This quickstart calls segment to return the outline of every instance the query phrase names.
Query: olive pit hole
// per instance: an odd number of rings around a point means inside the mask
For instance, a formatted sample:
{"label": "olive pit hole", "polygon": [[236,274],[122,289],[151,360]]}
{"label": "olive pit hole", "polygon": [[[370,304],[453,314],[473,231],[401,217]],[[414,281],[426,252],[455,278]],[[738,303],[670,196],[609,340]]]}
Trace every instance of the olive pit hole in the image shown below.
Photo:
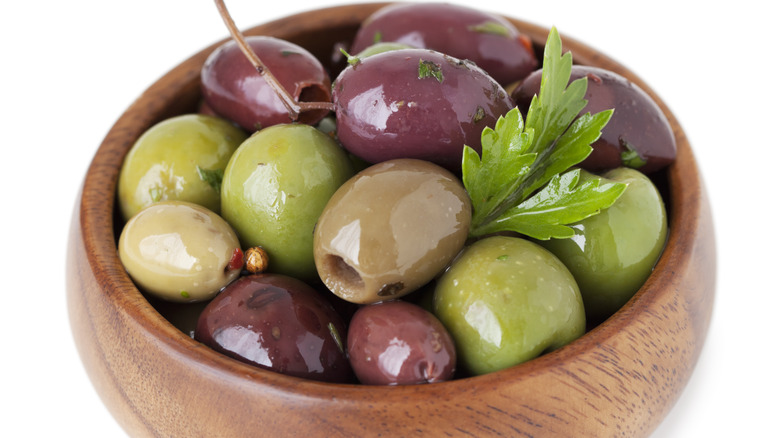
{"label": "olive pit hole", "polygon": [[326,255],[324,266],[326,271],[330,273],[329,277],[337,279],[338,284],[351,295],[358,294],[365,286],[364,282],[360,274],[341,257],[333,254]]}

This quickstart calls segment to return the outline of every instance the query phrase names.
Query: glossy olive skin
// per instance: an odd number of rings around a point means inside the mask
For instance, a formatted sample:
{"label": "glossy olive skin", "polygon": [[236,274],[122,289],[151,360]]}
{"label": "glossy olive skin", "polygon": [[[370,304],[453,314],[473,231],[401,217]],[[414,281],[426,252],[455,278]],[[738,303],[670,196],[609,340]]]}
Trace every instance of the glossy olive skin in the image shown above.
{"label": "glossy olive skin", "polygon": [[193,202],[219,213],[220,205],[220,190],[218,182],[210,183],[209,179],[203,172],[221,175],[232,154],[246,138],[247,134],[224,119],[204,115],[188,114],[165,120],[151,127],[136,141],[123,162],[118,183],[118,203],[124,219],[128,220],[144,207],[163,200],[177,200]]}
{"label": "glossy olive skin", "polygon": [[348,354],[352,368],[360,383],[372,385],[406,385],[439,382],[449,380],[453,377],[456,365],[456,351],[452,338],[438,319],[432,314],[418,306],[404,301],[388,301],[361,307],[354,315],[349,326],[348,335]]}
{"label": "glossy olive skin", "polygon": [[235,229],[244,247],[262,246],[270,256],[269,271],[289,275],[306,280],[317,278],[312,249],[312,234],[317,220],[332,194],[355,172],[346,153],[332,138],[313,127],[301,124],[284,124],[266,128],[254,134],[238,148],[226,168],[222,188],[222,215]]}
{"label": "glossy olive skin", "polygon": [[[340,141],[347,150],[364,160],[373,163],[398,158],[416,158],[434,162],[456,173],[460,172],[464,143],[481,151],[481,133],[484,128],[494,126],[497,119],[515,106],[505,90],[482,70],[469,63],[433,51],[421,49],[399,49],[369,56],[354,66],[345,68],[334,82],[333,97]],[[441,71],[441,82],[434,76],[420,75],[421,62]]]}
{"label": "glossy olive skin", "polygon": [[455,340],[460,364],[472,374],[483,374],[503,369],[531,359],[545,352],[565,345],[584,334],[586,327],[585,314],[578,286],[571,274],[555,256],[535,243],[516,237],[494,236],[477,241],[463,251],[438,281],[434,295],[434,313],[443,323]]}
{"label": "glossy olive skin", "polygon": [[[218,48],[208,57],[201,71],[202,90],[205,101],[212,110],[223,117],[231,120],[250,132],[277,124],[291,122],[290,116],[282,101],[263,76],[259,74],[234,41],[229,41]],[[307,50],[293,43],[267,36],[248,36],[246,41],[282,86],[297,101],[326,102],[330,100],[330,77],[319,61]],[[297,120],[302,123],[314,124],[327,115],[328,111],[304,111]]]}
{"label": "glossy olive skin", "polygon": [[537,68],[538,62],[529,38],[519,33],[515,26],[502,17],[463,6],[444,3],[419,3],[415,4],[398,4],[387,6],[377,11],[363,22],[351,46],[352,53],[356,53],[379,41],[404,43],[415,47],[435,50],[460,59],[468,59],[475,63],[501,84],[506,84],[523,78]]}
{"label": "glossy olive skin", "polygon": [[239,276],[242,264],[233,262],[237,256],[241,261],[242,254],[238,238],[230,226],[219,216],[210,210],[196,204],[180,201],[161,201],[142,210],[126,223],[120,235],[118,246],[119,258],[133,281],[144,291],[160,299],[177,302],[195,302],[211,299],[225,286]]}
{"label": "glossy olive skin", "polygon": [[347,301],[364,304],[401,297],[427,283],[441,272],[462,247],[467,237],[471,214],[471,203],[460,181],[443,168],[422,160],[398,159],[374,165],[360,172],[340,187],[328,202],[317,224],[314,236],[314,257],[318,273],[323,282],[334,294]]}
{"label": "glossy olive skin", "polygon": [[[645,283],[664,248],[667,236],[667,218],[663,200],[650,179],[640,172],[629,168],[618,168],[605,173],[603,177],[610,180],[626,183],[627,188],[618,200],[609,208],[573,225],[576,235],[570,239],[553,239],[539,243],[552,252],[569,268],[579,284],[589,323],[596,324],[606,319],[626,303]],[[582,173],[584,178],[595,177],[586,175]]]}
{"label": "glossy olive skin", "polygon": [[344,347],[346,339],[346,328],[340,317],[324,298],[308,285],[292,277],[270,274],[257,274],[241,277],[229,286],[205,308],[199,319],[195,334],[195,339],[218,351],[238,360],[283,374],[327,382],[349,382],[353,377]]}
{"label": "glossy olive skin", "polygon": [[[576,65],[572,67],[571,81],[584,77],[588,78],[587,91],[585,98],[588,102],[580,114],[588,112],[592,114],[609,109],[615,110],[610,120],[603,130],[600,138],[592,144],[593,152],[579,166],[595,173],[627,165],[649,174],[664,168],[675,160],[677,147],[674,134],[668,121],[660,108],[646,92],[625,78],[613,72],[596,67]],[[541,77],[541,70],[537,70],[526,78],[511,94],[521,111],[527,111],[533,96],[539,92]],[[625,163],[623,153],[628,153],[631,149],[635,150],[640,159],[636,164]]]}

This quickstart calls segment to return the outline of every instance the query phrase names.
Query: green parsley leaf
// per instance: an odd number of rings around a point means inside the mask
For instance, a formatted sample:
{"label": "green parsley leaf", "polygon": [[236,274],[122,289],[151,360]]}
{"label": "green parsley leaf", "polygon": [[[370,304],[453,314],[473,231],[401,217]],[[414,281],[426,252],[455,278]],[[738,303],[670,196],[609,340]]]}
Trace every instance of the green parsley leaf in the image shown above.
{"label": "green parsley leaf", "polygon": [[531,140],[533,132],[523,132],[523,122],[518,109],[514,109],[498,119],[494,129],[487,128],[483,130],[481,138],[482,146],[482,159],[473,148],[465,146],[462,167],[464,185],[471,199],[474,212],[472,216],[472,224],[482,223],[488,214],[496,210],[506,198],[514,192],[522,181],[522,177],[527,174],[537,155],[523,152]]}
{"label": "green parsley leaf", "polygon": [[481,135],[482,156],[469,146],[464,147],[462,169],[464,185],[471,199],[473,210],[470,234],[476,236],[503,231],[514,231],[537,239],[564,238],[573,236],[573,231],[568,225],[593,215],[613,204],[625,189],[625,184],[611,183],[599,184],[599,179],[590,179],[580,184],[580,170],[571,168],[586,158],[592,151],[590,144],[599,138],[613,111],[609,110],[592,115],[588,113],[578,117],[587,102],[584,98],[588,79],[582,78],[569,83],[572,63],[571,53],[562,54],[562,44],[556,29],[552,28],[545,46],[540,93],[532,99],[525,124],[517,107],[499,118],[494,129],[486,128]]}
{"label": "green parsley leaf", "polygon": [[215,170],[204,169],[196,165],[198,174],[201,180],[205,182],[210,185],[213,189],[219,193],[221,189],[221,185],[224,173],[222,169],[213,169]]}
{"label": "green parsley leaf", "polygon": [[436,79],[440,84],[443,80],[443,75],[440,66],[436,65],[434,62],[420,59],[418,69],[418,78],[421,79],[432,77]]}
{"label": "green parsley leaf", "polygon": [[578,184],[580,177],[580,168],[562,174],[555,175],[544,188],[520,204],[508,210],[495,221],[478,230],[479,234],[486,234],[506,230],[511,230],[541,240],[547,240],[551,238],[568,238],[574,235],[574,230],[567,225],[599,213],[604,205],[611,205],[624,190],[626,185],[610,183],[601,184],[597,177]]}

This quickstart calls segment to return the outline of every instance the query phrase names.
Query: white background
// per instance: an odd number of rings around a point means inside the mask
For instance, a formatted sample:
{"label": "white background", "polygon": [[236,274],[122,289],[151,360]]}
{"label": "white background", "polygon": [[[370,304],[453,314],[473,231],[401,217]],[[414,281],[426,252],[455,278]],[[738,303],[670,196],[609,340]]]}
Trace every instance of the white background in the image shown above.
{"label": "white background", "polygon": [[[72,0],[68,1],[8,2],[0,13],[0,91],[0,141],[2,278],[0,388],[0,422],[6,436],[117,437],[124,434],[101,403],[82,368],[71,337],[65,303],[65,250],[70,217],[80,182],[101,139],[123,110],[153,81],[198,50],[228,35],[211,0],[139,0],[128,2]],[[550,27],[599,49],[636,72],[657,91],[683,124],[699,161],[713,206],[718,242],[718,287],[712,324],[698,367],[680,400],[653,436],[660,437],[726,436],[767,436],[773,429],[780,386],[775,363],[780,305],[777,199],[780,121],[776,24],[764,1],[717,2],[649,1],[511,2],[484,0],[478,6]],[[239,27],[245,28],[295,12],[347,2],[231,0],[227,2]]]}

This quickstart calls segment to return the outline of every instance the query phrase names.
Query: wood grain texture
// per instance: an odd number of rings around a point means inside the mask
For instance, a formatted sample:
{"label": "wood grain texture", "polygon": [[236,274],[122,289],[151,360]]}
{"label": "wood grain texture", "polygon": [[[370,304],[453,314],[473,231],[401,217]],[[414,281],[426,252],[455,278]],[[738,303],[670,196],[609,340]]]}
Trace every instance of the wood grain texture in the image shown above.
{"label": "wood grain texture", "polygon": [[[675,118],[658,98],[636,75],[596,51],[563,35],[564,47],[575,55],[575,61],[614,70],[638,84],[657,100],[674,126],[679,151],[678,161],[668,170],[670,241],[648,283],[617,314],[570,345],[519,366],[483,376],[430,385],[395,387],[372,387],[326,384],[283,376],[234,361],[199,344],[164,320],[136,289],[119,262],[116,252],[115,190],[121,162],[136,138],[154,123],[172,115],[193,111],[199,99],[199,73],[201,64],[217,44],[203,50],[161,78],[137,99],[109,132],[89,168],[73,213],[67,261],[67,299],[72,331],[85,368],[106,406],[129,435],[158,437],[341,436],[527,436],[648,436],[673,406],[694,369],[708,330],[714,297],[716,260],[711,211],[690,145]],[[246,33],[274,35],[308,47],[324,61],[330,58],[333,42],[347,40],[363,19],[381,3],[330,8],[302,14],[254,28]],[[512,19],[540,48],[549,30]]]}

